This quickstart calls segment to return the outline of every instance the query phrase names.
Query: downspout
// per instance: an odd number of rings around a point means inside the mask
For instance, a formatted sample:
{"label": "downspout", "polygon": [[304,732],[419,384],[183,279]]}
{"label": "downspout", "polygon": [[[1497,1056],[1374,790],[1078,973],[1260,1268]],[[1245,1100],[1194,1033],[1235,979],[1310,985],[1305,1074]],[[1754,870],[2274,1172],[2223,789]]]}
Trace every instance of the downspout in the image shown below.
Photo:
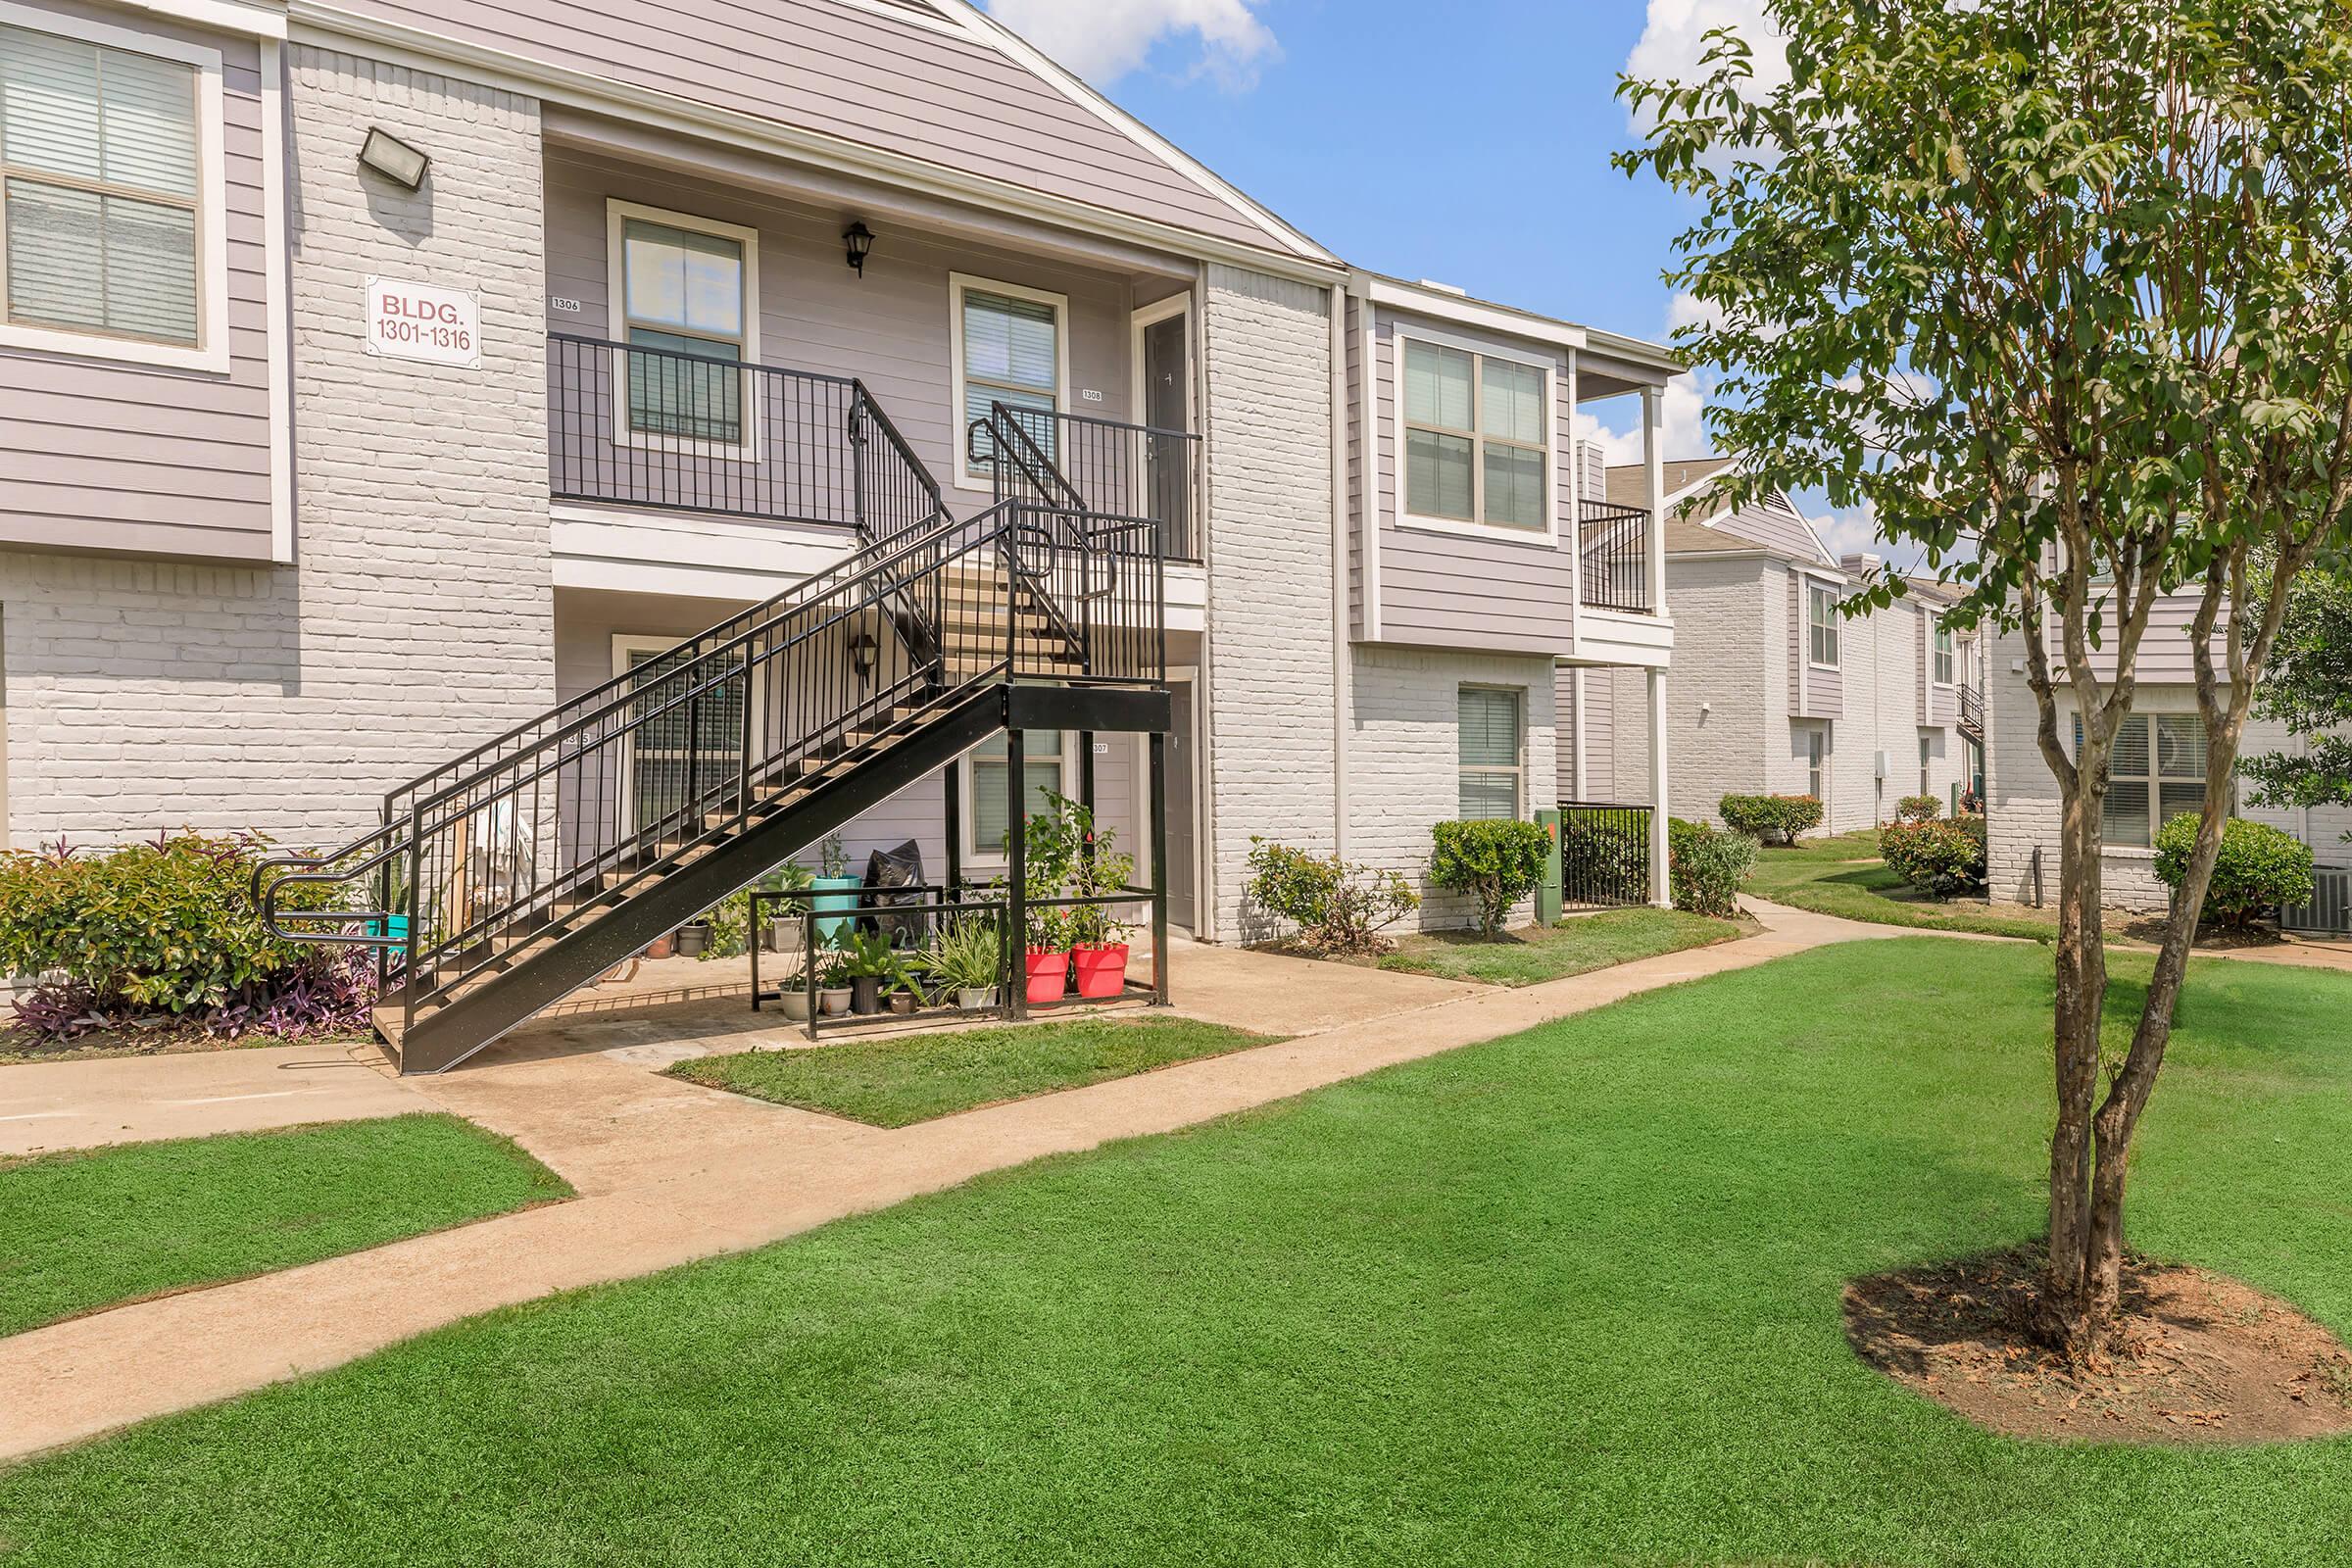
{"label": "downspout", "polygon": [[1336,282],[1330,289],[1331,474],[1333,561],[1332,576],[1333,639],[1333,710],[1334,854],[1344,859],[1348,853],[1350,809],[1348,742],[1351,718],[1350,680],[1350,632],[1348,602],[1348,558],[1351,524],[1347,466],[1347,413],[1349,394],[1346,350],[1347,337],[1346,293]]}

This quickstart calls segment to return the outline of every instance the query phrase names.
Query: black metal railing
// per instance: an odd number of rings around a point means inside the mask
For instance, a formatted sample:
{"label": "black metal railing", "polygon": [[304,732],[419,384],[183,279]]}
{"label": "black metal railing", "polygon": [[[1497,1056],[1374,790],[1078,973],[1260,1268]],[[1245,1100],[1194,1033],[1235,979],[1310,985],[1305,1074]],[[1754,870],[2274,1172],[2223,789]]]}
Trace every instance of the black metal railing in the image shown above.
{"label": "black metal railing", "polygon": [[1984,732],[1983,694],[1979,688],[1968,685],[1958,686],[1958,725],[1964,733],[1981,737]]}
{"label": "black metal railing", "polygon": [[[1073,506],[1102,517],[1154,523],[1161,553],[1169,560],[1199,561],[1202,440],[1193,433],[998,403],[989,416],[968,425],[966,465],[973,472],[990,474],[999,499],[1020,496]],[[1010,424],[1028,439],[1017,453],[990,433],[992,421]],[[1040,465],[1052,471],[1049,477],[1035,471]]]}
{"label": "black metal railing", "polygon": [[1651,514],[1647,509],[1587,500],[1580,506],[1579,540],[1582,577],[1580,603],[1587,607],[1639,613],[1654,613],[1649,556]]}
{"label": "black metal railing", "polygon": [[549,335],[550,486],[553,498],[856,527],[869,540],[925,522],[942,509],[939,487],[862,384],[852,378],[563,334]]}
{"label": "black metal railing", "polygon": [[1654,810],[1646,806],[1571,802],[1559,804],[1563,906],[1573,908],[1645,905],[1651,901],[1651,838]]}

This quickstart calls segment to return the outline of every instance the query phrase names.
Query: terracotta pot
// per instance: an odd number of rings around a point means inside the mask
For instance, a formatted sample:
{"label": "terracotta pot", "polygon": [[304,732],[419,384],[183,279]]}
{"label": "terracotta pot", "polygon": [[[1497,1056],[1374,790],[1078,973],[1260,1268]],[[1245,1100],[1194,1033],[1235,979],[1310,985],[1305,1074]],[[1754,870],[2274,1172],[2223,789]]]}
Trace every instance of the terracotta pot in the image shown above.
{"label": "terracotta pot", "polygon": [[671,936],[665,934],[649,945],[645,952],[645,957],[652,960],[662,960],[672,956],[673,941]]}
{"label": "terracotta pot", "polygon": [[1031,950],[1026,952],[1026,1000],[1032,1004],[1056,1003],[1068,993],[1069,955],[1061,950]]}
{"label": "terracotta pot", "polygon": [[902,990],[893,993],[889,1000],[889,1009],[895,1015],[912,1015],[916,1009],[916,999],[912,993]]}
{"label": "terracotta pot", "polygon": [[1071,954],[1078,993],[1082,998],[1098,1000],[1117,997],[1122,993],[1130,948],[1123,944],[1076,947]]}

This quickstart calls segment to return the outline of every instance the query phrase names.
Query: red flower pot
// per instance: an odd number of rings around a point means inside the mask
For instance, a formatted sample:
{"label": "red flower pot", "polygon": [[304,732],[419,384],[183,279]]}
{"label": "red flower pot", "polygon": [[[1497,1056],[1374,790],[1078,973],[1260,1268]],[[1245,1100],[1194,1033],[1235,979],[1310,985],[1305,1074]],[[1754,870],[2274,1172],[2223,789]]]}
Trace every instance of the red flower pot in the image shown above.
{"label": "red flower pot", "polygon": [[1118,997],[1123,990],[1130,946],[1123,944],[1076,947],[1071,954],[1078,993],[1085,999],[1105,999]]}
{"label": "red flower pot", "polygon": [[1026,951],[1026,998],[1032,1004],[1061,1001],[1068,989],[1069,954],[1063,951],[1031,949]]}

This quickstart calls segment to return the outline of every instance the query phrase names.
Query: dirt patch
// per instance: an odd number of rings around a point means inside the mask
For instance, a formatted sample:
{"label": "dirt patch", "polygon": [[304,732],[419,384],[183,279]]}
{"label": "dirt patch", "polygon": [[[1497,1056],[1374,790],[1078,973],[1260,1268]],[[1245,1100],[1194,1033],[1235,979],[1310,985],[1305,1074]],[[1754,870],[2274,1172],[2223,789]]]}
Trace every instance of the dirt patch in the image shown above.
{"label": "dirt patch", "polygon": [[2328,1437],[2352,1431],[2352,1353],[2335,1334],[2289,1304],[2233,1280],[2189,1266],[2130,1263],[2124,1279],[2124,1327],[2113,1354],[2095,1366],[2076,1366],[2034,1344],[2021,1330],[2040,1259],[2030,1250],[2012,1250],[1852,1281],[1843,1293],[1847,1338],[1865,1362],[1985,1429],[2024,1439],[2159,1445],[2250,1444]]}

